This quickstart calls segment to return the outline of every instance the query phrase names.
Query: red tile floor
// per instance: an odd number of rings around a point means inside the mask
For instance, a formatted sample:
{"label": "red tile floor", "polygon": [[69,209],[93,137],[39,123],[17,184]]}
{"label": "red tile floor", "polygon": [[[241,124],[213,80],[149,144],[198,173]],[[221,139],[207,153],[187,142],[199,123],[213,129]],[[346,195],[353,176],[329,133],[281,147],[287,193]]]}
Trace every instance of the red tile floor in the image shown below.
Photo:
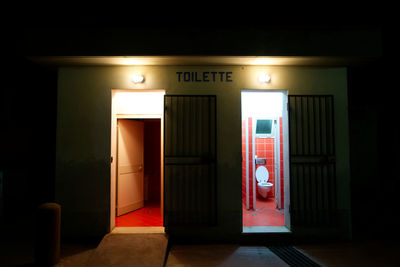
{"label": "red tile floor", "polygon": [[152,203],[146,203],[143,209],[142,208],[118,217],[116,217],[116,227],[148,227],[163,226],[163,217],[161,217],[160,207],[160,203],[154,202]]}
{"label": "red tile floor", "polygon": [[243,227],[256,226],[284,226],[284,211],[276,209],[275,198],[262,199],[257,196],[256,201],[256,210],[247,210],[244,204],[243,207]]}
{"label": "red tile floor", "polygon": [[[284,226],[284,214],[283,210],[277,210],[274,198],[263,199],[256,197],[256,210],[246,210],[245,206],[243,206],[243,226],[247,227],[250,226]],[[151,203],[146,203],[145,207],[118,217],[116,217],[116,227],[140,227],[159,226],[163,226],[163,218],[160,214],[160,204],[155,202]]]}

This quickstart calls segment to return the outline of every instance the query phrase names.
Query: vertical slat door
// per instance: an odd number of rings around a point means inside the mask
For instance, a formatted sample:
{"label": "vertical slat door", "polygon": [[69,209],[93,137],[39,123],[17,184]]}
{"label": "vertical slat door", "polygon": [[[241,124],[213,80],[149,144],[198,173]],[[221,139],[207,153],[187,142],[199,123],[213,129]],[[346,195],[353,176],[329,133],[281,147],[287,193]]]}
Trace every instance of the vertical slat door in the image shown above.
{"label": "vertical slat door", "polygon": [[289,100],[290,153],[290,171],[291,201],[290,205],[291,219],[292,226],[334,226],[336,215],[336,175],[335,152],[334,119],[333,96],[329,95],[322,95],[318,96],[310,95],[290,95]]}
{"label": "vertical slat door", "polygon": [[216,96],[187,96],[165,95],[165,136],[164,165],[165,172],[164,223],[165,227],[200,225],[215,225],[217,212],[216,203]]}

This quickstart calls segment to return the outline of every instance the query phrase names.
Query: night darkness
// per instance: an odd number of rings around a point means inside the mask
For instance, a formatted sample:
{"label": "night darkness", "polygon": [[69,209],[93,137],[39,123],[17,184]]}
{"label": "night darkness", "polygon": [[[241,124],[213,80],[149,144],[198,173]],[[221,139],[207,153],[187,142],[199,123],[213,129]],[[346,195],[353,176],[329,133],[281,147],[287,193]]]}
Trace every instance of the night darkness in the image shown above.
{"label": "night darkness", "polygon": [[[1,214],[1,227],[12,225],[24,225],[33,214],[36,207],[43,202],[54,200],[55,159],[56,151],[57,69],[53,67],[40,65],[26,58],[35,50],[48,55],[63,53],[68,56],[80,54],[78,45],[79,37],[74,41],[67,40],[64,46],[45,51],[32,40],[33,46],[29,46],[24,38],[33,38],[32,31],[38,28],[59,38],[58,32],[76,32],[85,42],[85,32],[106,33],[113,39],[113,31],[157,28],[163,30],[182,29],[180,38],[184,38],[187,29],[193,27],[204,33],[222,28],[229,35],[234,35],[236,30],[256,29],[297,31],[304,29],[313,29],[324,31],[352,28],[366,30],[370,29],[382,31],[382,56],[363,65],[349,66],[348,71],[348,97],[349,104],[352,207],[353,233],[355,239],[374,238],[392,238],[398,235],[398,209],[397,191],[400,185],[398,172],[399,152],[398,102],[395,96],[399,87],[394,79],[398,76],[393,64],[397,64],[398,54],[395,27],[390,16],[383,20],[365,13],[356,18],[349,11],[341,20],[329,21],[323,13],[306,19],[302,16],[289,16],[284,19],[277,15],[271,16],[264,20],[260,18],[245,22],[229,21],[227,17],[207,21],[194,19],[188,22],[188,15],[176,17],[165,23],[153,22],[141,23],[144,15],[136,19],[95,16],[91,14],[75,16],[73,22],[69,22],[67,16],[27,14],[21,26],[9,27],[3,22],[3,34],[6,41],[3,50],[3,84],[1,88],[1,154],[0,169],[3,173],[2,186],[3,209]],[[82,45],[83,54],[90,52],[94,54],[104,52],[126,53],[126,47],[122,44],[111,47],[90,48],[91,42]],[[220,53],[211,48],[193,47],[186,52],[195,54]],[[172,51],[159,51],[154,54],[166,54]],[[227,48],[227,54],[241,51],[231,51]],[[332,11],[330,18],[335,15]]]}

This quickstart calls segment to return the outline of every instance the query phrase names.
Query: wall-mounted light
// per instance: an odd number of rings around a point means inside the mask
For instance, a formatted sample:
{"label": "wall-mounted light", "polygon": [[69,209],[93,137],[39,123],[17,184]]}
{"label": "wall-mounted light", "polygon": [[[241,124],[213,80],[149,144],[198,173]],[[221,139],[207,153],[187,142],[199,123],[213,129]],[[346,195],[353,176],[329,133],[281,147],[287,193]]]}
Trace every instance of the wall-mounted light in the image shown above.
{"label": "wall-mounted light", "polygon": [[269,76],[267,73],[263,73],[258,76],[258,81],[261,83],[269,83],[271,80],[270,74]]}
{"label": "wall-mounted light", "polygon": [[143,83],[144,81],[144,77],[143,75],[135,74],[131,76],[131,81],[136,84],[137,83]]}

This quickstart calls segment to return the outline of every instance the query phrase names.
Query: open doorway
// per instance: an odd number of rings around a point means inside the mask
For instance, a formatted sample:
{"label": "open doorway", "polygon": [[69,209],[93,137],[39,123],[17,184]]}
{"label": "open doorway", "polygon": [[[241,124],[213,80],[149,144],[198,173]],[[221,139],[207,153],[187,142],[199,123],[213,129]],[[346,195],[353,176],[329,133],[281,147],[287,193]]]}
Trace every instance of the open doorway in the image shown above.
{"label": "open doorway", "polygon": [[117,164],[116,219],[115,223],[116,227],[148,227],[163,226],[163,218],[161,215],[161,189],[160,185],[161,169],[161,119],[117,119],[118,136],[117,145]]}
{"label": "open doorway", "polygon": [[260,232],[288,232],[290,228],[290,217],[288,209],[289,205],[289,164],[288,141],[288,125],[287,96],[286,91],[273,91],[248,90],[242,91],[241,100],[242,124],[242,211],[243,233]]}
{"label": "open doorway", "polygon": [[128,227],[158,227],[162,228],[163,224],[163,106],[164,90],[151,91],[113,90],[112,105],[111,163],[111,195],[110,230],[117,226],[119,230]]}

